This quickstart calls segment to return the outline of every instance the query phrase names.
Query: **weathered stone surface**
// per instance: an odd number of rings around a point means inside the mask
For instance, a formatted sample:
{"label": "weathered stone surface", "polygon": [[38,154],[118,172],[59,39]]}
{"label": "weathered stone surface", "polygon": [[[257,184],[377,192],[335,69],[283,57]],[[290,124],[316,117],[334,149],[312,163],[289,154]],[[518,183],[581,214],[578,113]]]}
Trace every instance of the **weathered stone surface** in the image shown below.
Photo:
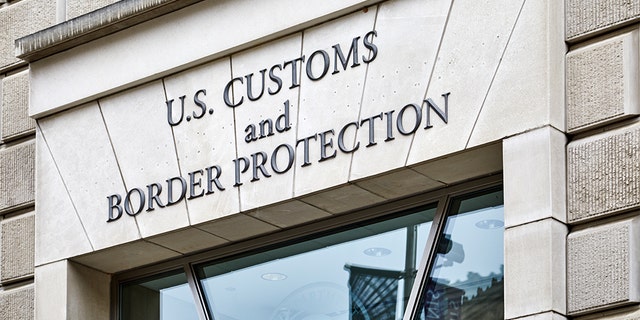
{"label": "weathered stone surface", "polygon": [[26,287],[18,289],[0,292],[0,319],[25,320],[30,320],[34,318],[34,292],[33,285],[31,285]]}
{"label": "weathered stone surface", "polygon": [[68,20],[93,11],[113,3],[119,0],[95,0],[91,1],[73,0],[66,0],[66,19]]}
{"label": "weathered stone surface", "polygon": [[13,146],[4,150],[0,151],[0,212],[27,204],[34,200],[35,146],[35,142],[29,142],[24,144]]}
{"label": "weathered stone surface", "polygon": [[[542,220],[505,229],[504,235],[505,283],[504,290],[505,312],[505,319],[515,319],[551,311],[561,314],[566,314],[566,250],[566,243],[567,227],[562,223],[552,218]],[[505,205],[505,216],[516,212],[509,212]]]}
{"label": "weathered stone surface", "polygon": [[27,276],[33,273],[34,265],[34,244],[35,236],[34,232],[35,222],[35,215],[29,214],[6,220],[1,223],[1,238],[0,242],[1,246],[0,255],[0,279],[3,283],[15,279]]}
{"label": "weathered stone surface", "polygon": [[56,1],[44,0],[23,0],[6,7],[0,9],[0,69],[22,63],[15,57],[14,50],[14,41],[19,38],[43,29],[55,24],[56,20]]}
{"label": "weathered stone surface", "polygon": [[638,82],[638,46],[632,44],[637,43],[638,32],[634,31],[570,52],[567,56],[567,128],[569,132],[580,130],[630,115],[638,114],[638,96],[637,92]]}
{"label": "weathered stone surface", "polygon": [[35,121],[28,116],[29,100],[29,84],[28,71],[24,71],[17,74],[9,76],[3,79],[1,89],[2,93],[1,102],[2,113],[1,117],[2,121],[0,127],[2,131],[2,140],[8,140],[14,137],[22,135],[29,132],[33,132],[35,128]]}
{"label": "weathered stone surface", "polygon": [[639,289],[636,278],[638,271],[637,251],[638,247],[636,240],[640,219],[634,219],[577,231],[569,235],[567,241],[567,262],[568,314],[573,315],[608,308],[638,301]]}
{"label": "weathered stone surface", "polygon": [[568,170],[568,221],[573,223],[604,216],[640,207],[640,124],[615,130],[591,137],[571,142],[567,147]]}
{"label": "weathered stone surface", "polygon": [[566,0],[566,35],[568,40],[573,39],[590,33],[595,32],[634,20],[640,16],[640,0]]}
{"label": "weathered stone surface", "polygon": [[571,318],[577,320],[636,320],[640,319],[640,307],[636,306],[637,307],[619,309],[609,310],[594,313],[579,317]]}
{"label": "weathered stone surface", "polygon": [[[54,27],[36,33],[32,32],[25,34],[16,43],[15,55],[26,61],[33,61],[38,59],[90,41],[179,9],[203,0],[130,0],[126,1],[100,0],[98,1],[67,1],[71,4],[66,7],[67,13],[76,18],[59,24]],[[118,3],[108,8],[99,9],[110,3]],[[57,1],[50,1],[55,5]],[[81,17],[76,16],[89,13]]]}

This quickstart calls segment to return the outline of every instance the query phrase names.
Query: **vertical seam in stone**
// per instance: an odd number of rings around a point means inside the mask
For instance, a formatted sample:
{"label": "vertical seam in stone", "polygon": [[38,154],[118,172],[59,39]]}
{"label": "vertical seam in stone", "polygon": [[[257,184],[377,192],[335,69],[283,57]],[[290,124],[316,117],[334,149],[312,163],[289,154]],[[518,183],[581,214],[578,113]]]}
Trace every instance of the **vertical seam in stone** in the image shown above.
{"label": "vertical seam in stone", "polygon": [[[299,126],[300,120],[301,100],[301,86],[298,86],[297,91],[297,98],[296,126],[295,135],[297,142],[300,135],[299,132],[300,124]],[[296,196],[296,180],[298,169],[297,163],[298,161],[296,156],[294,156],[294,165],[292,185],[291,193],[292,197]],[[304,30],[300,32],[300,57],[302,57],[304,50],[304,36],[305,32]],[[294,150],[297,149],[297,143],[294,147]],[[297,75],[300,80],[301,73]]]}
{"label": "vertical seam in stone", "polygon": [[[237,108],[233,107],[233,124],[234,140],[235,156],[237,160],[239,158],[238,141],[237,127],[236,114],[236,109]],[[237,190],[238,198],[238,210],[242,212],[242,205],[241,188],[235,186],[235,179],[234,181],[234,186]],[[233,66],[233,55],[230,55],[228,59],[229,59],[229,63],[230,79],[234,79]],[[235,94],[235,87],[232,82],[231,88],[232,100],[234,104],[236,97]],[[234,172],[234,179],[235,177],[235,170]]]}
{"label": "vertical seam in stone", "polygon": [[[183,176],[181,168],[179,155],[174,131],[173,126],[170,126],[171,134],[177,163],[179,176]],[[188,202],[185,197],[183,201],[185,205],[186,213],[187,213],[188,225],[191,225],[190,216],[190,212],[188,204]],[[164,78],[161,81],[165,101],[168,101],[168,97],[165,83]]]}
{"label": "vertical seam in stone", "polygon": [[523,10],[527,0],[523,0],[522,4],[508,38],[506,42],[495,70],[493,74],[490,82],[478,112],[465,146],[465,149],[467,149],[474,132],[476,126],[484,107],[486,100],[488,96],[491,91],[493,83],[496,77],[501,65],[503,59],[509,47],[510,42],[516,27],[518,24],[520,16]]}
{"label": "vertical seam in stone", "polygon": [[[126,193],[128,189],[126,186],[126,184],[118,158],[114,147],[113,144],[111,136],[103,114],[102,108],[99,101],[96,101],[105,129],[109,143],[113,153],[116,164],[117,167]],[[137,216],[133,216],[136,227],[138,231],[138,235],[141,239],[143,237],[142,236],[139,225],[138,226]]]}
{"label": "vertical seam in stone", "polygon": [[[433,61],[431,68],[431,72],[429,76],[421,104],[420,108],[422,109],[423,102],[427,97],[429,90],[430,85],[436,68],[436,64],[438,60],[446,32],[449,20],[450,19],[453,6],[455,0],[451,0],[451,2],[447,13],[447,17],[444,24],[436,52]],[[409,145],[409,149],[404,162],[404,167],[408,164],[415,137],[418,131],[418,130],[411,135],[411,141]],[[422,112],[429,112],[428,108]]]}
{"label": "vertical seam in stone", "polygon": [[[365,67],[365,71],[363,84],[361,94],[357,119],[358,123],[360,123],[361,119],[362,111],[364,103],[364,99],[366,90],[368,76],[369,64],[367,63]],[[349,163],[349,168],[348,172],[347,181],[350,181],[353,167],[354,157],[354,152],[350,154],[351,159]],[[380,6],[379,4],[375,6],[376,10],[373,25],[373,30],[376,31],[377,22],[379,11]],[[358,140],[358,131],[356,130],[353,140],[353,145],[354,147]],[[371,55],[371,50],[368,54]],[[359,129],[359,124],[358,126]]]}
{"label": "vertical seam in stone", "polygon": [[40,132],[47,151],[51,157],[57,173],[65,189],[68,198],[72,205],[77,218],[80,223],[86,238],[91,247],[92,251],[95,251],[94,245],[93,245],[80,215],[79,214],[76,206],[73,199],[70,194],[66,183],[60,171],[59,167],[55,158],[49,146],[48,142],[42,129],[39,123],[36,123],[37,128]]}

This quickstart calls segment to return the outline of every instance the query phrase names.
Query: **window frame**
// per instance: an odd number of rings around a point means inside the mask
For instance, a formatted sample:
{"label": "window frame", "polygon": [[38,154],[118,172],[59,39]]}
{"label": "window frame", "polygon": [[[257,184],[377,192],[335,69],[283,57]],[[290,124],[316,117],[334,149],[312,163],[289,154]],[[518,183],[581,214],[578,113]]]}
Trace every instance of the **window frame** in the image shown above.
{"label": "window frame", "polygon": [[422,287],[426,284],[437,252],[435,246],[439,239],[446,223],[447,214],[454,199],[503,186],[503,177],[501,173],[449,186],[432,191],[419,193],[403,198],[391,200],[324,219],[231,243],[226,243],[203,252],[186,255],[151,265],[143,266],[112,275],[110,299],[110,320],[122,320],[120,314],[121,296],[120,289],[123,284],[173,270],[181,269],[185,272],[200,320],[215,320],[209,314],[203,290],[196,276],[195,266],[207,262],[229,260],[255,252],[306,240],[353,227],[359,224],[366,224],[393,218],[418,207],[435,204],[436,212],[427,239],[422,257],[418,267],[404,315],[402,320],[411,320],[419,310],[417,310]]}

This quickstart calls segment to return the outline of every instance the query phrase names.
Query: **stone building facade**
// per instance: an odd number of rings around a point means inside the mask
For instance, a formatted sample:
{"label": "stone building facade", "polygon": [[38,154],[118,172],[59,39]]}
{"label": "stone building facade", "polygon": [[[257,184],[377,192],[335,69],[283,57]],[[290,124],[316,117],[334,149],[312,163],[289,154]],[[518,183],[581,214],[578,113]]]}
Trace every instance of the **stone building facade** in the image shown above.
{"label": "stone building facade", "polygon": [[[640,0],[601,0],[384,0],[315,1],[302,5],[297,1],[56,0],[0,0],[0,319],[122,319],[122,284],[184,265],[189,274],[201,263],[308,237],[312,233],[359,222],[432,199],[450,199],[463,191],[503,186],[504,319],[635,319],[640,317],[640,121]],[[281,89],[274,80],[259,96],[245,90],[251,74],[266,76],[300,63]],[[154,197],[182,179],[185,193],[173,206]],[[305,69],[301,57],[332,63],[331,70]],[[279,130],[273,136],[259,133],[260,126],[271,119]],[[427,254],[416,271],[425,278],[433,265]],[[410,112],[428,122],[411,130]],[[304,152],[306,144],[323,140],[320,150]],[[408,300],[419,300],[421,287],[417,282]],[[277,158],[288,151],[296,154],[270,162],[259,157]],[[278,122],[291,116],[292,131]],[[199,318],[211,318],[204,307],[200,307]],[[253,123],[255,141],[245,135]],[[347,134],[361,145],[344,143]],[[388,139],[374,142],[373,132]],[[427,247],[435,247],[433,231]],[[338,57],[338,45],[346,56]],[[407,121],[395,121],[401,113]]]}

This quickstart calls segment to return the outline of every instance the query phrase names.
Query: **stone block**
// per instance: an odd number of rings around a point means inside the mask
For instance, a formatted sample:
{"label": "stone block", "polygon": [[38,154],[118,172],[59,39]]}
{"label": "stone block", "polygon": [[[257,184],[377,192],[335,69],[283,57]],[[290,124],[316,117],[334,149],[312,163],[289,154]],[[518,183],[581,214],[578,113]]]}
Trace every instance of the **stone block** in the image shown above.
{"label": "stone block", "polygon": [[[565,96],[564,57],[567,51],[562,31],[563,17],[563,1],[546,0],[544,1],[524,1],[512,30],[508,37],[508,43],[501,55],[499,66],[484,77],[492,75],[491,82],[485,97],[479,105],[481,109],[468,140],[467,147],[472,147],[494,141],[545,126],[550,125],[563,131],[565,124],[564,106]],[[475,84],[462,90],[466,93],[475,89]],[[464,52],[465,58],[477,55]],[[486,19],[493,22],[495,13]],[[496,5],[506,5],[502,2],[496,1]],[[468,36],[473,38],[474,30]],[[451,96],[457,93],[451,90]],[[455,105],[452,97],[451,106]]]}
{"label": "stone block", "polygon": [[4,211],[30,203],[34,201],[34,188],[35,144],[33,141],[11,147],[4,150],[0,151],[0,212]]}
{"label": "stone block", "polygon": [[640,15],[640,1],[636,0],[566,0],[566,34],[567,40],[572,40],[618,26],[636,20]]}
{"label": "stone block", "polygon": [[1,238],[0,242],[1,246],[0,255],[0,279],[3,283],[32,274],[34,265],[35,217],[32,213],[5,220],[1,223]]}
{"label": "stone block", "polygon": [[[168,100],[173,99],[178,103],[181,96],[189,95],[185,108],[187,114],[194,112],[197,108],[191,96],[199,90],[205,90],[200,98],[214,113],[208,113],[200,119],[184,120],[178,125],[172,127],[177,156],[180,160],[178,164],[183,175],[203,169],[206,177],[206,168],[216,165],[225,174],[221,174],[219,181],[225,190],[220,190],[216,187],[214,193],[188,201],[189,221],[192,225],[207,222],[214,219],[236,213],[240,211],[239,191],[233,187],[234,181],[234,168],[232,160],[237,157],[236,153],[234,127],[234,115],[235,109],[219,105],[219,99],[224,93],[224,86],[218,84],[226,83],[231,72],[230,58],[218,60],[165,78],[163,82]],[[204,139],[207,137],[215,137],[215,139]],[[172,110],[178,109],[176,104]],[[175,115],[174,122],[179,117]],[[153,130],[148,134],[155,134]],[[200,147],[194,148],[197,143]]]}
{"label": "stone block", "polygon": [[574,132],[591,128],[598,125],[608,123],[622,118],[640,114],[640,105],[638,101],[638,65],[638,29],[634,31],[599,42],[590,45],[570,52],[567,56],[567,131]]}
{"label": "stone block", "polygon": [[[160,80],[136,88],[103,98],[99,102],[100,109],[118,167],[124,183],[128,190],[135,188],[145,189],[150,183],[160,183],[172,177],[180,177],[180,172],[172,128],[167,122],[166,111],[157,107],[165,105],[165,92]],[[189,222],[186,201],[177,201],[176,205],[167,205],[168,201],[163,202],[166,206],[160,210],[155,210],[152,215],[149,211],[136,215],[135,219],[142,237],[146,237],[188,226]],[[131,105],[136,106],[136,112],[131,112]],[[79,176],[71,171],[73,176]],[[205,168],[201,167],[189,170]]]}
{"label": "stone block", "polygon": [[23,0],[6,7],[0,9],[0,69],[13,66],[22,63],[19,59],[15,57],[14,48],[14,42],[16,39],[46,28],[56,23],[56,1],[44,0]]}
{"label": "stone block", "polygon": [[567,237],[567,311],[569,315],[576,315],[605,309],[627,304],[640,302],[640,288],[638,281],[640,266],[638,259],[638,242],[640,218],[636,218],[573,232]]}
{"label": "stone block", "polygon": [[[381,3],[375,18],[375,29],[379,35],[374,41],[381,49],[374,61],[367,66],[366,81],[362,80],[364,84],[360,114],[361,119],[393,111],[394,115],[385,114],[385,122],[394,117],[396,125],[387,131],[381,120],[372,130],[375,134],[377,145],[369,147],[367,143],[369,130],[360,129],[356,133],[356,141],[360,141],[361,145],[357,152],[354,152],[348,181],[369,177],[405,166],[410,153],[424,154],[423,150],[432,148],[434,137],[441,135],[432,129],[425,130],[427,120],[423,119],[421,125],[410,134],[402,134],[396,123],[404,123],[405,128],[417,127],[417,113],[401,108],[412,102],[423,109],[424,113],[428,112],[423,101],[436,61],[443,35],[455,4],[448,0],[422,1],[410,1],[389,1]],[[446,92],[440,92],[431,97],[441,106],[441,94]],[[346,112],[346,108],[338,104],[338,114]],[[441,129],[444,125],[434,120],[434,128]],[[429,145],[416,147],[416,140]],[[382,139],[390,133],[394,140]],[[400,116],[401,110],[407,110],[404,116]],[[429,159],[427,156],[413,163]],[[305,31],[305,45],[307,40]]]}
{"label": "stone block", "polygon": [[566,139],[563,133],[551,127],[545,127],[540,129],[527,132],[504,140],[503,148],[505,210],[505,226],[509,227],[547,218],[552,217],[559,221],[566,222],[566,159],[565,155]]}
{"label": "stone block", "polygon": [[[432,72],[433,76],[429,83],[426,97],[431,98],[440,108],[444,108],[445,99],[441,95],[450,92],[449,121],[446,125],[433,113],[433,127],[427,130],[420,129],[412,143],[406,165],[414,165],[465,149],[474,126],[488,92],[492,85],[493,77],[499,65],[522,6],[523,1],[500,1],[482,2],[471,0],[457,0],[452,3],[451,11],[447,19],[446,28],[438,52],[438,57],[447,57],[436,59]],[[538,33],[529,31],[528,36]]]}
{"label": "stone block", "polygon": [[67,305],[67,319],[72,320],[94,319],[95,320],[106,320],[110,319],[110,291],[111,287],[110,283],[111,279],[110,275],[95,270],[76,263],[70,262],[68,266],[67,281],[67,298],[69,302]]}
{"label": "stone block", "polygon": [[28,286],[17,289],[0,292],[0,315],[0,319],[27,320],[34,319],[34,289],[32,284]]}
{"label": "stone block", "polygon": [[36,320],[65,320],[96,319],[109,319],[110,283],[111,278],[109,275],[67,260],[63,260],[35,268],[35,273],[38,280],[35,284]]}
{"label": "stone block", "polygon": [[39,121],[37,136],[38,187],[37,199],[38,207],[37,222],[39,230],[45,230],[50,232],[38,232],[36,260],[40,263],[54,261],[83,253],[93,249],[97,250],[135,240],[141,237],[135,218],[126,216],[114,223],[108,223],[109,215],[105,206],[107,196],[115,194],[126,194],[126,190],[110,138],[98,104],[94,102]]}
{"label": "stone block", "polygon": [[566,308],[566,249],[566,239],[567,229],[565,225],[552,218],[551,218],[506,229],[504,235],[505,253],[505,319],[513,319],[552,311],[564,315]]}
{"label": "stone block", "polygon": [[38,231],[35,236],[35,266],[83,254],[93,250],[86,231],[83,226],[74,204],[59,172],[58,167],[51,154],[41,131],[37,128],[36,139],[36,170],[38,174],[38,182],[36,186],[36,201],[37,205],[35,218],[35,222],[38,227]]}
{"label": "stone block", "polygon": [[69,20],[79,16],[109,5],[118,1],[119,0],[95,0],[91,1],[71,0],[66,1],[66,19]]}
{"label": "stone block", "polygon": [[24,71],[14,75],[8,76],[2,80],[1,93],[2,91],[1,102],[2,113],[1,117],[2,121],[0,127],[2,130],[2,140],[8,140],[17,136],[32,132],[35,128],[35,121],[28,116],[29,100],[29,84],[28,71]]}
{"label": "stone block", "polygon": [[590,137],[574,141],[569,144],[567,150],[567,161],[568,222],[574,223],[605,216],[640,207],[640,122],[634,125],[614,130]]}

